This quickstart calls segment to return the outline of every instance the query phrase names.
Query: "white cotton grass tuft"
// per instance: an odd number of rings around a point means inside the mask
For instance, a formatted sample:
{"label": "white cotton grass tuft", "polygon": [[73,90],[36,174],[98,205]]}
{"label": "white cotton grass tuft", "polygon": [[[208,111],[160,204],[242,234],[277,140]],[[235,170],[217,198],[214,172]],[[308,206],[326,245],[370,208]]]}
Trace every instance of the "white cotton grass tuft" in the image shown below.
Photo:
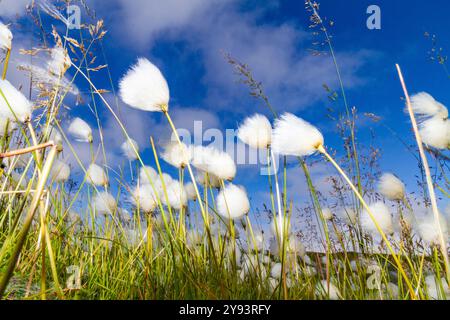
{"label": "white cotton grass tuft", "polygon": [[149,166],[143,166],[145,167],[141,167],[139,171],[139,183],[142,185],[146,184],[150,184],[150,178],[153,184],[154,183],[155,183],[157,178],[159,176],[157,172],[153,167]]}
{"label": "white cotton grass tuft", "polygon": [[273,235],[275,236],[275,241],[276,239],[279,243],[281,239],[284,239],[285,235],[288,235],[290,231],[290,221],[287,216],[281,215],[276,215],[273,219],[271,223],[271,227]]}
{"label": "white cotton grass tuft", "polygon": [[65,182],[69,178],[71,170],[70,169],[69,165],[62,161],[61,160],[55,159],[51,168],[50,173],[51,180],[54,182]]}
{"label": "white cotton grass tuft", "polygon": [[9,26],[7,26],[1,22],[0,23],[0,47],[1,49],[10,50],[12,45],[13,36],[12,33],[8,27]]}
{"label": "white cotton grass tuft", "polygon": [[440,149],[447,149],[450,144],[450,124],[449,120],[438,117],[433,117],[424,121],[419,124],[419,133],[422,139],[423,143],[429,146],[434,147]]}
{"label": "white cotton grass tuft", "polygon": [[250,202],[249,202],[246,190],[241,186],[237,186],[230,183],[225,188],[221,190],[217,196],[216,200],[217,210],[220,215],[225,218],[230,219],[238,219],[242,217],[248,213],[250,209]]}
{"label": "white cotton grass tuft", "polygon": [[138,143],[134,140],[130,138],[128,139],[122,143],[121,148],[122,152],[127,159],[131,161],[138,159],[138,155],[137,154],[139,151],[139,147]]}
{"label": "white cotton grass tuft", "polygon": [[331,282],[329,283],[328,284],[326,280],[322,280],[316,284],[316,295],[322,298],[327,298],[331,300],[339,300],[341,295],[339,289],[333,284]]}
{"label": "white cotton grass tuft", "polygon": [[425,92],[420,92],[411,96],[411,105],[413,112],[417,115],[427,117],[437,117],[441,119],[448,119],[448,111],[446,107],[441,103],[437,101],[429,94]]}
{"label": "white cotton grass tuft", "polygon": [[201,171],[210,173],[217,177],[218,179],[231,181],[235,177],[236,173],[236,165],[232,157],[227,153],[217,149],[211,146],[203,147],[205,146],[191,146],[192,164],[193,166]]}
{"label": "white cotton grass tuft", "polygon": [[48,69],[51,74],[58,76],[64,75],[65,73],[70,67],[72,63],[67,51],[67,50],[61,47],[55,47],[50,50],[51,59],[48,61],[47,66]]}
{"label": "white cotton grass tuft", "polygon": [[87,171],[87,178],[88,182],[94,185],[99,186],[107,186],[109,182],[108,177],[106,173],[102,167],[96,164],[92,163],[89,167]]}
{"label": "white cotton grass tuft", "polygon": [[82,119],[77,117],[73,119],[69,126],[68,131],[73,137],[75,139],[80,142],[85,142],[92,143],[93,139],[92,132],[92,130],[88,123],[87,123],[83,120]]}
{"label": "white cotton grass tuft", "polygon": [[103,215],[107,215],[111,214],[111,215],[116,211],[117,207],[117,203],[115,198],[110,193],[106,191],[101,191],[103,192],[99,192],[94,196],[93,201],[93,205],[97,214]]}
{"label": "white cotton grass tuft", "polygon": [[194,184],[191,182],[190,182],[186,184],[185,183],[184,187],[188,200],[195,201],[197,198],[197,194],[195,190]]}
{"label": "white cotton grass tuft", "polygon": [[272,150],[276,153],[288,156],[288,155],[297,156],[305,156],[310,155],[317,151],[317,148],[324,144],[324,139],[320,131],[314,126],[302,119],[290,113],[285,113],[278,119],[275,122],[272,138]]}
{"label": "white cotton grass tuft", "polygon": [[[381,229],[385,234],[390,235],[394,233],[394,227],[392,217],[388,207],[382,202],[376,202],[376,203],[369,205],[370,212],[372,213],[373,217]],[[361,217],[361,225],[364,230],[368,233],[374,235],[380,234],[374,223],[367,210],[363,210]]]}
{"label": "white cotton grass tuft", "polygon": [[[418,220],[417,227],[419,234],[423,241],[430,245],[440,245],[440,234],[438,225],[435,220],[433,213],[432,214],[431,209],[424,217]],[[445,218],[442,214],[439,214],[439,221],[440,227],[445,240],[448,238],[448,227],[447,222]]]}
{"label": "white cotton grass tuft", "polygon": [[162,203],[176,210],[180,210],[187,205],[187,196],[183,186],[181,185],[179,181],[173,180],[166,183],[167,179],[163,179],[166,184],[166,188],[168,203],[164,194],[160,196]]}
{"label": "white cotton grass tuft", "polygon": [[333,219],[333,214],[331,210],[332,209],[325,207],[327,208],[322,208],[322,214],[324,219],[328,221]]}
{"label": "white cotton grass tuft", "polygon": [[380,194],[381,194],[386,198],[390,200],[403,200],[405,196],[405,186],[401,180],[394,175],[390,173],[384,173],[380,178],[378,182],[377,188]]}
{"label": "white cotton grass tuft", "polygon": [[195,178],[197,182],[198,183],[203,186],[208,185],[208,187],[216,188],[220,188],[221,187],[221,183],[219,178],[214,175],[215,174],[199,171],[201,172],[198,172]]}
{"label": "white cotton grass tuft", "polygon": [[158,68],[147,59],[145,58],[139,58],[136,64],[132,66],[130,70],[123,76],[119,83],[120,97],[125,103],[135,108],[147,111],[167,111],[170,96],[168,84],[166,80]]}
{"label": "white cotton grass tuft", "polygon": [[243,123],[239,128],[237,132],[238,138],[243,142],[253,148],[260,149],[267,148],[271,144],[272,134],[272,126],[269,120],[264,115],[256,114],[252,116],[245,119]]}
{"label": "white cotton grass tuft", "polygon": [[132,190],[132,194],[131,201],[135,207],[139,207],[140,210],[146,213],[150,213],[154,211],[158,204],[157,200],[158,198],[154,190],[151,185],[145,184],[147,185],[138,185]]}
{"label": "white cotton grass tuft", "polygon": [[357,211],[350,207],[344,207],[343,209],[339,211],[339,218],[346,224],[350,226],[355,226],[358,220],[358,216]]}
{"label": "white cotton grass tuft", "polygon": [[11,120],[15,121],[17,116],[18,122],[24,122],[31,119],[32,111],[32,103],[18,90],[12,85],[9,81],[0,79],[0,88],[4,95],[0,95],[0,118],[8,118]]}
{"label": "white cotton grass tuft", "polygon": [[162,159],[171,165],[177,168],[184,168],[190,162],[192,157],[190,148],[189,148],[183,143],[179,143],[175,141],[171,141],[164,147],[164,151],[161,155]]}

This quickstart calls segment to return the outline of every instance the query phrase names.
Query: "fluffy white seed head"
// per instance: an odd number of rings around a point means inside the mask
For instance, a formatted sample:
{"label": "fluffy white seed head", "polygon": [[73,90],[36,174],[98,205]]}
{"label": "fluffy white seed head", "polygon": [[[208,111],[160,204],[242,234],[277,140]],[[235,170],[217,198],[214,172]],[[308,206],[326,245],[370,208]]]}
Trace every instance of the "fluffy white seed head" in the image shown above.
{"label": "fluffy white seed head", "polygon": [[121,99],[127,104],[135,108],[147,111],[162,111],[167,110],[170,96],[168,85],[164,77],[158,68],[147,59],[143,58],[139,58],[137,62],[124,76],[120,81],[119,86]]}
{"label": "fluffy white seed head", "polygon": [[247,196],[246,190],[241,186],[237,186],[232,184],[228,184],[225,188],[221,190],[217,197],[216,201],[218,212],[222,217],[229,219],[238,219],[242,217],[249,212],[250,208],[250,203]]}
{"label": "fluffy white seed head", "polygon": [[[430,212],[417,222],[417,228],[422,239],[424,241],[430,245],[440,245],[440,236],[438,224],[436,223],[433,212],[430,209]],[[439,218],[439,222],[445,241],[448,237],[448,228],[446,219],[440,213]]]}
{"label": "fluffy white seed head", "polygon": [[139,147],[138,143],[134,140],[130,138],[123,142],[121,146],[121,149],[125,157],[127,157],[128,160],[133,161],[137,159],[138,157],[135,151],[139,152]]}
{"label": "fluffy white seed head", "polygon": [[436,116],[441,119],[445,119],[448,118],[448,111],[446,107],[442,104],[434,99],[431,95],[425,92],[419,92],[411,97],[411,105],[414,113],[420,116],[428,117],[432,117]]}
{"label": "fluffy white seed head", "polygon": [[132,192],[131,202],[142,211],[148,213],[153,212],[156,208],[158,203],[157,201],[157,197],[151,185],[146,184],[144,185],[139,185],[134,188]]}
{"label": "fluffy white seed head", "polygon": [[231,181],[235,177],[236,173],[236,165],[234,161],[231,156],[227,153],[219,150],[211,146],[204,147],[202,146],[192,146],[191,149],[192,161],[192,165],[203,172],[207,172],[213,175],[222,180],[227,180]]}
{"label": "fluffy white seed head", "polygon": [[424,144],[440,149],[447,149],[450,144],[450,124],[449,120],[445,119],[435,116],[420,123],[419,128],[419,133],[422,139]]}
{"label": "fluffy white seed head", "polygon": [[85,121],[80,118],[76,117],[78,118],[73,119],[69,126],[68,131],[73,137],[75,139],[80,142],[86,142],[91,143],[93,140],[91,127]]}
{"label": "fluffy white seed head", "polygon": [[290,222],[288,218],[282,215],[277,214],[273,219],[271,224],[272,232],[275,237],[275,241],[277,238],[279,243],[280,241],[278,240],[284,239],[284,236],[289,234],[290,230]]}
{"label": "fluffy white seed head", "polygon": [[286,252],[297,257],[303,258],[306,254],[306,249],[302,242],[298,239],[298,237],[294,235],[290,235],[289,237],[288,244],[286,248]]}
{"label": "fluffy white seed head", "polygon": [[219,188],[221,187],[221,183],[219,178],[218,178],[213,174],[200,171],[196,176],[195,178],[198,183],[199,184],[203,186],[207,185],[213,188]]}
{"label": "fluffy white seed head", "polygon": [[11,49],[13,36],[9,28],[4,24],[0,22],[0,48],[8,50]]}
{"label": "fluffy white seed head", "polygon": [[54,75],[59,76],[64,75],[66,71],[70,68],[71,64],[71,60],[68,54],[67,50],[61,47],[55,47],[50,50],[51,58],[48,62],[47,65],[49,72]]}
{"label": "fluffy white seed head", "polygon": [[166,162],[177,168],[183,168],[190,162],[192,157],[190,148],[189,148],[183,143],[179,144],[179,143],[175,141],[171,141],[165,146],[164,151],[161,156]]}
{"label": "fluffy white seed head", "polygon": [[94,185],[99,186],[104,186],[108,185],[109,181],[107,176],[106,173],[102,167],[98,165],[93,163],[89,167],[87,171],[87,178],[88,182]]}
{"label": "fluffy white seed head", "polygon": [[141,185],[148,184],[150,184],[150,180],[149,180],[150,178],[152,182],[155,183],[157,178],[158,178],[158,174],[155,169],[149,166],[143,166],[145,167],[141,167],[139,173],[139,181]]}
{"label": "fluffy white seed head", "polygon": [[[382,202],[377,202],[370,205],[369,208],[374,218],[381,229],[385,234],[390,235],[394,233],[394,228],[391,214],[388,207]],[[367,210],[363,210],[361,217],[361,225],[364,230],[368,233],[375,235],[379,234],[378,230],[376,227]]]}
{"label": "fluffy white seed head", "polygon": [[384,173],[379,179],[377,187],[379,192],[385,197],[390,200],[402,200],[405,195],[405,186],[401,180],[394,175],[390,173]]}
{"label": "fluffy white seed head", "polygon": [[252,116],[245,119],[243,124],[239,128],[237,134],[238,138],[243,142],[251,147],[258,149],[259,148],[266,148],[271,144],[272,134],[272,127],[270,121],[264,115],[256,114]]}
{"label": "fluffy white seed head", "polygon": [[357,222],[358,217],[357,212],[353,208],[349,207],[346,207],[339,211],[339,218],[346,224],[350,226],[354,226]]}
{"label": "fluffy white seed head", "polygon": [[278,119],[275,122],[272,138],[272,147],[275,153],[284,155],[301,156],[305,156],[310,155],[316,152],[317,148],[324,143],[324,138],[319,130],[308,122],[289,113],[285,113]]}
{"label": "fluffy white seed head", "polygon": [[[180,185],[179,181],[174,180],[170,180],[166,185],[166,190],[167,192],[168,204],[165,196],[161,196],[161,200],[166,206],[170,205],[173,209],[177,210],[181,209],[187,205],[187,196],[183,186],[181,185]],[[166,182],[166,179],[163,180]]]}
{"label": "fluffy white seed head", "polygon": [[117,207],[116,199],[109,193],[105,191],[104,191],[97,193],[93,199],[93,205],[97,213],[97,214],[106,215],[112,214],[116,211]]}
{"label": "fluffy white seed head", "polygon": [[52,167],[50,173],[51,180],[54,182],[66,182],[70,175],[70,170],[71,172],[69,165],[68,165],[62,161],[55,159]]}
{"label": "fluffy white seed head", "polygon": [[9,81],[0,79],[0,88],[4,95],[0,95],[0,118],[8,118],[14,121],[16,120],[16,116],[20,122],[24,122],[31,119],[32,111],[32,103],[18,90],[12,85]]}
{"label": "fluffy white seed head", "polygon": [[188,182],[190,183],[185,184],[184,188],[187,196],[188,200],[192,200],[192,201],[197,199],[197,195],[195,190],[194,185],[192,182]]}
{"label": "fluffy white seed head", "polygon": [[327,220],[331,220],[333,219],[333,215],[331,209],[329,208],[322,208],[322,214],[324,219]]}

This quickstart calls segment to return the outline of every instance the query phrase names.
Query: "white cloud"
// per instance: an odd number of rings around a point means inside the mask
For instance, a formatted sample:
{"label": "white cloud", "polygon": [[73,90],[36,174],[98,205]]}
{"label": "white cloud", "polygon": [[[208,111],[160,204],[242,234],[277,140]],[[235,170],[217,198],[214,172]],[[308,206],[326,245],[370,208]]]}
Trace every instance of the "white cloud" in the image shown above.
{"label": "white cloud", "polygon": [[30,0],[0,0],[0,18],[9,19],[16,17],[14,16],[19,16],[25,13],[26,11],[26,7],[30,2]]}

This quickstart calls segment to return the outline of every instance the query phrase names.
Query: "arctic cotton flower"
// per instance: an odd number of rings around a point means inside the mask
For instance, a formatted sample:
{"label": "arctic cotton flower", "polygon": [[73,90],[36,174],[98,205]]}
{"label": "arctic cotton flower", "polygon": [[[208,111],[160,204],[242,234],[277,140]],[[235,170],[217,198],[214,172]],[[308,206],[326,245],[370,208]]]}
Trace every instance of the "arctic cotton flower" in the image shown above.
{"label": "arctic cotton flower", "polygon": [[216,203],[218,212],[221,216],[225,218],[236,219],[240,218],[249,212],[250,208],[250,204],[245,190],[243,187],[234,185],[229,183],[225,188],[221,190],[216,199]]}
{"label": "arctic cotton flower", "polygon": [[146,58],[139,58],[137,62],[124,76],[120,81],[119,86],[121,99],[127,104],[135,108],[147,111],[167,111],[170,95],[168,85],[165,78],[161,73],[159,69]]}
{"label": "arctic cotton flower", "polygon": [[91,184],[99,186],[105,186],[109,183],[108,178],[104,170],[101,166],[98,165],[93,163],[89,167],[87,171],[87,179]]}
{"label": "arctic cotton flower", "polygon": [[[426,216],[419,220],[416,226],[423,241],[424,241],[430,245],[440,245],[440,237],[439,228],[435,220],[433,213],[429,212]],[[448,238],[448,228],[446,219],[439,213],[439,223],[445,240]]]}
{"label": "arctic cotton flower", "polygon": [[121,148],[122,151],[125,156],[128,160],[133,161],[137,159],[138,157],[135,151],[139,152],[139,147],[138,143],[134,140],[130,138],[126,140],[126,141],[122,143]]}
{"label": "arctic cotton flower", "polygon": [[55,159],[52,166],[50,173],[51,180],[55,182],[63,182],[67,180],[69,178],[70,174],[70,168],[67,164],[62,161]]}
{"label": "arctic cotton flower", "polygon": [[272,147],[274,152],[284,155],[301,156],[311,155],[318,150],[316,149],[324,143],[324,138],[318,129],[309,123],[301,119],[290,113],[285,113],[278,119],[275,122],[272,138]]}
{"label": "arctic cotton flower", "polygon": [[93,205],[97,213],[98,214],[105,215],[112,214],[116,211],[117,207],[117,204],[115,198],[109,193],[105,191],[97,193],[93,199]]}
{"label": "arctic cotton flower", "polygon": [[290,222],[288,218],[283,215],[278,215],[273,218],[271,225],[272,231],[274,236],[279,240],[284,238],[285,233],[289,235],[290,226]]}
{"label": "arctic cotton flower", "polygon": [[144,212],[148,213],[153,212],[156,208],[158,203],[157,201],[157,197],[151,185],[145,184],[147,185],[138,185],[133,189],[132,194],[131,200],[134,205]]}
{"label": "arctic cotton flower", "polygon": [[[4,95],[0,95],[0,118],[8,118],[12,120],[16,120],[16,116],[20,122],[25,122],[31,118],[32,110],[32,103],[18,90],[12,85],[9,81],[0,79],[0,88],[3,94]],[[11,111],[12,108],[13,114]]]}
{"label": "arctic cotton flower", "polygon": [[449,120],[440,118],[436,116],[426,120],[419,124],[419,133],[422,139],[424,144],[440,149],[447,149],[450,144],[450,124]]}
{"label": "arctic cotton flower", "polygon": [[400,200],[404,199],[405,193],[405,186],[401,180],[394,175],[390,173],[384,173],[380,178],[377,186],[380,193],[385,197],[390,200]]}
{"label": "arctic cotton flower", "polygon": [[188,200],[196,200],[197,198],[197,196],[194,185],[192,182],[188,182],[190,183],[185,184],[184,188],[187,196]]}
{"label": "arctic cotton flower", "polygon": [[165,146],[164,151],[161,156],[166,162],[177,168],[183,168],[190,162],[192,157],[190,150],[184,143],[180,143],[172,141]]}
{"label": "arctic cotton flower", "polygon": [[[377,202],[369,206],[370,211],[379,226],[384,233],[389,235],[394,233],[394,229],[391,213],[389,212],[389,208],[382,202]],[[364,230],[369,233],[375,235],[379,233],[374,223],[367,210],[363,210],[361,217],[361,225]]]}
{"label": "arctic cotton flower", "polygon": [[258,149],[259,148],[267,148],[271,144],[272,134],[272,127],[270,121],[264,115],[256,114],[252,116],[245,119],[243,124],[239,128],[237,134],[238,138],[245,143],[251,147]]}
{"label": "arctic cotton flower", "polygon": [[141,185],[148,184],[150,184],[150,178],[153,183],[154,183],[158,177],[158,174],[155,169],[149,166],[143,166],[145,167],[141,167],[139,173],[139,181]]}
{"label": "arctic cotton flower", "polygon": [[168,204],[165,196],[161,196],[161,201],[166,205],[170,205],[170,207],[179,210],[186,206],[187,204],[187,196],[183,186],[177,181],[173,180],[169,182],[166,185],[167,197],[169,202]]}
{"label": "arctic cotton flower", "polygon": [[202,171],[212,174],[218,178],[222,180],[227,180],[231,181],[235,177],[236,173],[236,165],[234,161],[228,153],[219,150],[211,146],[204,147],[202,146],[195,146],[191,147],[192,163],[193,166]]}
{"label": "arctic cotton flower", "polygon": [[50,50],[51,58],[48,62],[47,65],[48,69],[50,73],[55,75],[58,76],[62,75],[68,70],[72,63],[67,51],[67,50],[61,47],[55,47]]}
{"label": "arctic cotton flower", "polygon": [[349,207],[344,207],[339,213],[339,218],[343,220],[344,223],[350,226],[354,226],[357,222],[358,217],[357,214],[357,213],[353,208]]}
{"label": "arctic cotton flower", "polygon": [[333,219],[333,215],[331,210],[329,209],[331,208],[322,208],[322,214],[324,219],[327,220],[331,220]]}
{"label": "arctic cotton flower", "polygon": [[69,126],[68,131],[77,141],[82,142],[87,142],[91,143],[93,140],[91,127],[83,120],[82,119],[77,117],[78,118],[73,119]]}
{"label": "arctic cotton flower", "polygon": [[218,178],[213,174],[211,173],[199,172],[196,176],[195,178],[198,183],[203,186],[208,185],[208,187],[216,188],[220,188],[221,187],[221,183],[219,178]]}
{"label": "arctic cotton flower", "polygon": [[442,104],[434,99],[431,95],[425,92],[419,92],[411,97],[411,106],[414,113],[421,116],[429,117],[433,117],[435,116],[441,119],[445,119],[448,118],[448,111],[446,107]]}
{"label": "arctic cotton flower", "polygon": [[9,28],[4,24],[0,22],[0,48],[9,50],[11,49],[13,36]]}

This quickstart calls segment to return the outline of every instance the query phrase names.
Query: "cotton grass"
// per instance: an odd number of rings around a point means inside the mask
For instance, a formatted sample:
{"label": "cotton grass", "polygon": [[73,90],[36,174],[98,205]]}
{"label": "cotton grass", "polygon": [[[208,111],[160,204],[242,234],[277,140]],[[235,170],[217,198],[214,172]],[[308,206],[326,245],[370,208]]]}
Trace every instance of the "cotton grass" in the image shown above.
{"label": "cotton grass", "polygon": [[230,183],[218,194],[216,199],[217,209],[218,213],[223,217],[229,219],[238,219],[242,217],[249,212],[250,208],[250,203],[247,196],[246,190],[241,186],[237,186]]}
{"label": "cotton grass", "polygon": [[0,22],[0,47],[1,49],[10,50],[12,45],[13,36],[9,28],[4,24]]}
{"label": "cotton grass", "polygon": [[68,130],[69,134],[71,134],[74,139],[80,142],[84,142],[91,143],[93,142],[92,130],[88,123],[80,118],[77,117],[72,120],[69,126]]}
{"label": "cotton grass", "polygon": [[32,111],[32,103],[18,90],[12,85],[9,81],[0,79],[0,89],[2,94],[0,94],[0,117],[5,119],[7,118],[13,121],[17,120],[21,122],[24,122],[31,119]]}
{"label": "cotton grass", "polygon": [[243,142],[252,147],[257,149],[266,148],[271,144],[272,134],[272,126],[268,119],[264,116],[260,114],[256,114],[252,116],[245,119],[243,123],[239,128],[237,134],[238,138]]}
{"label": "cotton grass", "polygon": [[405,196],[405,186],[401,180],[394,175],[390,173],[384,173],[380,178],[377,187],[379,192],[385,197],[390,200],[403,200]]}

